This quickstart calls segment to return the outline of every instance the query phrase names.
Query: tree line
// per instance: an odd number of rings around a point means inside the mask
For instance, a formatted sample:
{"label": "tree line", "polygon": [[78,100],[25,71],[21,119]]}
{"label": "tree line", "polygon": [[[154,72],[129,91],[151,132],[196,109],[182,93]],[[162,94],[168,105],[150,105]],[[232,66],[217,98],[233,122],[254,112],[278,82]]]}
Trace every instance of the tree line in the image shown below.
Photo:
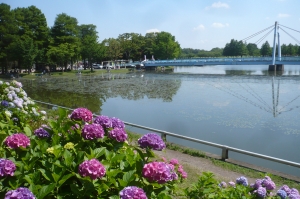
{"label": "tree line", "polygon": [[[143,60],[145,55],[150,60],[154,55],[154,59],[167,59],[193,57],[209,57],[232,56],[270,56],[272,53],[272,49],[267,41],[259,49],[256,44],[242,42],[233,39],[222,48],[214,48],[209,51],[187,48],[181,49],[180,45],[172,34],[167,32],[154,32],[143,35],[136,33],[125,33],[121,34],[116,38],[110,38],[104,39],[100,43],[96,25],[90,24],[78,24],[77,19],[64,13],[58,14],[55,19],[53,26],[49,27],[44,14],[36,6],[30,6],[26,8],[21,8],[11,9],[9,5],[2,3],[0,5],[0,62],[2,74],[7,73],[9,68],[27,69],[28,73],[34,64],[40,69],[44,69],[45,65],[61,66],[66,69],[69,64],[72,66],[79,60],[84,62],[84,67],[90,66],[94,62],[102,63],[102,61],[115,60]],[[288,45],[282,44],[281,51],[283,56],[291,56],[300,55],[300,50],[299,46],[290,44]]]}
{"label": "tree line", "polygon": [[66,70],[67,65],[72,65],[80,60],[84,60],[85,67],[94,62],[100,62],[110,60],[142,60],[145,56],[150,59],[154,54],[156,59],[170,59],[178,57],[180,53],[180,46],[173,35],[167,32],[158,32],[148,33],[144,36],[137,33],[127,33],[121,34],[116,38],[109,38],[99,42],[97,27],[92,24],[83,24],[79,25],[77,19],[64,13],[57,15],[52,27],[48,27],[45,15],[36,6],[30,6],[26,8],[21,8],[11,9],[9,5],[2,3],[0,5],[0,62],[3,75],[8,72],[9,67],[30,70],[33,64],[46,66],[47,65],[63,66]]}
{"label": "tree line", "polygon": [[[273,49],[270,45],[268,41],[262,44],[261,48],[257,48],[259,47],[255,44],[253,43],[248,43],[248,44],[242,41],[231,39],[230,43],[227,43],[224,48],[214,48],[210,51],[201,50],[197,49],[185,48],[181,50],[181,57],[211,57],[232,56],[237,56],[241,57],[246,56],[272,56],[272,53]],[[281,46],[281,55],[284,56],[299,56],[300,54],[300,46],[291,44],[288,45],[284,44],[282,45]],[[276,49],[276,52],[278,52],[278,49]]]}

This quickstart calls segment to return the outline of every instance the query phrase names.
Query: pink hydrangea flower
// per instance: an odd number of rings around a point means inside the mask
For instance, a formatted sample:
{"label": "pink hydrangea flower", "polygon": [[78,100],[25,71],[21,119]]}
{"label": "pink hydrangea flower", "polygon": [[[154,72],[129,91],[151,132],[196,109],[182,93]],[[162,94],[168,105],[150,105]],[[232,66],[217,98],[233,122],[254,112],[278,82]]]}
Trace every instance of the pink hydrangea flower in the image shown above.
{"label": "pink hydrangea flower", "polygon": [[182,177],[183,178],[187,178],[187,174],[184,170],[182,165],[179,165],[177,170],[179,174],[180,173]]}
{"label": "pink hydrangea flower", "polygon": [[166,183],[166,182],[175,180],[179,177],[177,175],[168,163],[162,162],[152,162],[144,165],[142,173],[144,177],[148,179],[149,181],[153,181],[157,182],[161,184]]}
{"label": "pink hydrangea flower", "polygon": [[85,122],[88,122],[92,121],[93,117],[93,115],[91,111],[85,108],[78,108],[76,109],[71,113],[70,118],[74,120],[81,120]]}
{"label": "pink hydrangea flower", "polygon": [[93,180],[98,179],[96,178],[101,178],[105,175],[106,171],[105,167],[96,159],[90,159],[92,160],[87,160],[80,164],[79,167],[78,171],[81,176],[84,177],[88,176],[89,177]]}
{"label": "pink hydrangea flower", "polygon": [[174,165],[174,166],[179,164],[178,160],[176,159],[171,159],[170,162],[170,164]]}
{"label": "pink hydrangea flower", "polygon": [[15,148],[23,147],[26,148],[28,146],[30,146],[30,140],[25,134],[21,133],[17,133],[7,137],[5,141],[5,144],[9,147],[14,149]]}
{"label": "pink hydrangea flower", "polygon": [[118,142],[123,142],[127,140],[127,134],[125,130],[121,128],[114,128],[114,129],[110,131],[109,136],[110,138],[114,139]]}
{"label": "pink hydrangea flower", "polygon": [[83,127],[82,132],[82,137],[86,140],[91,140],[95,139],[102,138],[104,137],[104,133],[105,133],[101,125],[99,124],[87,124]]}

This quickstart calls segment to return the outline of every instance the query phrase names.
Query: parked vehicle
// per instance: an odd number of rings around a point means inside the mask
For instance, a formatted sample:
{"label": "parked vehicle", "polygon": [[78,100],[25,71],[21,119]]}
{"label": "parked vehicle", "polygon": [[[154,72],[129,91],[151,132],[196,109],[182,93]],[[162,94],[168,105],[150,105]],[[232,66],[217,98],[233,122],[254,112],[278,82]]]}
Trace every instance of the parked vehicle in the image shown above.
{"label": "parked vehicle", "polygon": [[126,63],[126,68],[136,68],[136,65],[129,63],[127,65]]}
{"label": "parked vehicle", "polygon": [[96,69],[102,69],[104,67],[102,65],[98,64],[93,64],[93,68]]}

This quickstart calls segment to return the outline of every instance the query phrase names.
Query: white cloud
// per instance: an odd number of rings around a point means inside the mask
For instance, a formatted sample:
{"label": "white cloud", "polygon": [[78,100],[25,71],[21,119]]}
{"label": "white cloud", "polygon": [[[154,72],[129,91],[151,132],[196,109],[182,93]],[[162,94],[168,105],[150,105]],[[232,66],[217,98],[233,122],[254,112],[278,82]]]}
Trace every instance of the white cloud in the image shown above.
{"label": "white cloud", "polygon": [[227,9],[231,7],[227,4],[225,3],[223,3],[219,1],[220,2],[216,2],[212,4],[212,5],[205,8],[205,9],[216,8],[226,8]]}
{"label": "white cloud", "polygon": [[224,24],[220,23],[216,23],[216,22],[212,24],[212,27],[217,28],[222,28],[227,27],[230,25],[227,23]]}
{"label": "white cloud", "polygon": [[288,14],[279,13],[278,16],[280,18],[286,18],[291,16]]}
{"label": "white cloud", "polygon": [[201,24],[199,26],[192,28],[195,30],[205,30],[205,26]]}
{"label": "white cloud", "polygon": [[160,32],[161,32],[161,31],[155,28],[153,29],[146,30],[146,34],[147,33]]}

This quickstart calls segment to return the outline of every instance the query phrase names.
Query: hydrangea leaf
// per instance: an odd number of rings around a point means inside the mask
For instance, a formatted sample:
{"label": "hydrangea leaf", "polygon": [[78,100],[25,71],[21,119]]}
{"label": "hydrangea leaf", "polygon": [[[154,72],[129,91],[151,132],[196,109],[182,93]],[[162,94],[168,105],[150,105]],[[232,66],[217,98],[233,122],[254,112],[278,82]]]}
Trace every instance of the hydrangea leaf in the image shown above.
{"label": "hydrangea leaf", "polygon": [[38,199],[42,199],[47,195],[53,191],[56,185],[57,184],[53,183],[46,186],[43,186],[39,191],[37,195],[37,197]]}
{"label": "hydrangea leaf", "polygon": [[131,171],[125,173],[123,177],[123,181],[127,183],[132,182],[130,181],[134,180],[135,176],[133,175],[137,172],[135,170],[131,170]]}
{"label": "hydrangea leaf", "polygon": [[29,137],[33,134],[32,133],[29,127],[25,126],[27,127],[24,127],[24,131],[27,136]]}

